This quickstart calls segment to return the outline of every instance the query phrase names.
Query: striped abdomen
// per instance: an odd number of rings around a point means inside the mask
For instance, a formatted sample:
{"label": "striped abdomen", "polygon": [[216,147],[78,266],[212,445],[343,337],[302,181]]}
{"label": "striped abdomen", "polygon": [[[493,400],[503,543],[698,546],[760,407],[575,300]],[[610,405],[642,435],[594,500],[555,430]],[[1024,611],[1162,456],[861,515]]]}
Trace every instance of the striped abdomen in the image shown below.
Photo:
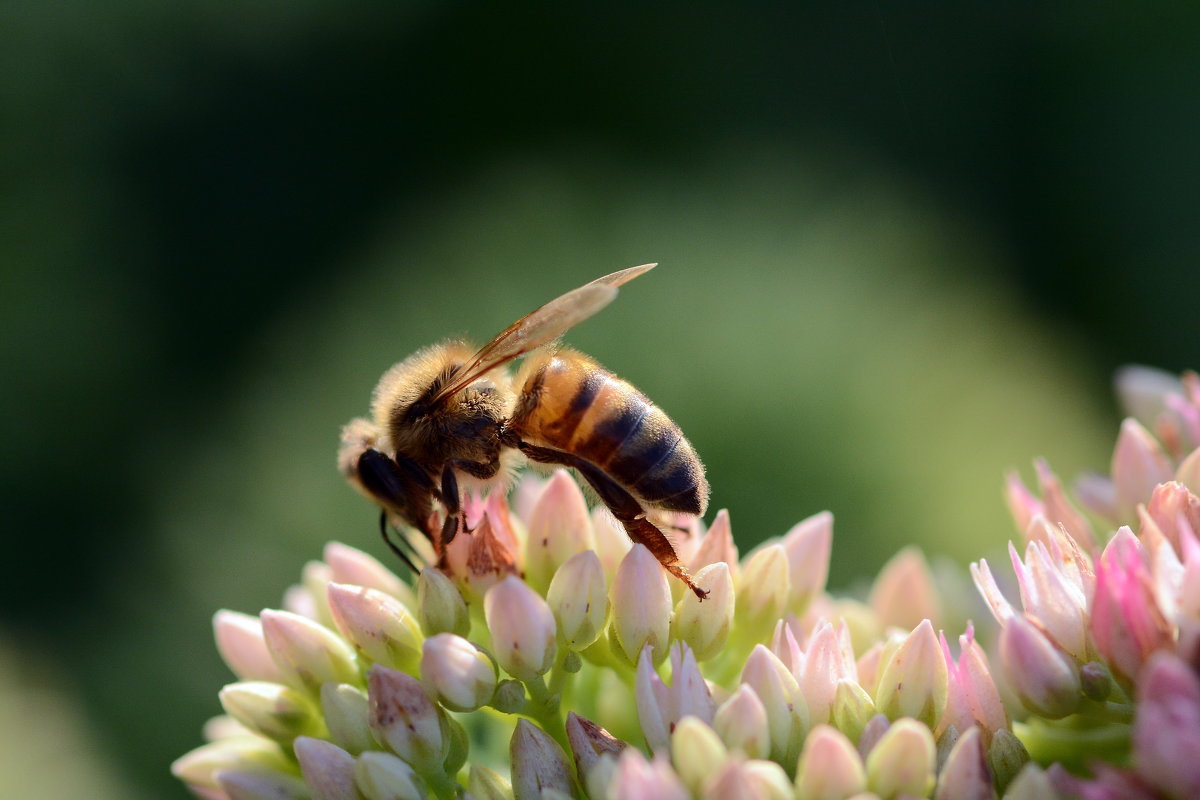
{"label": "striped abdomen", "polygon": [[701,462],[677,425],[637,389],[579,353],[565,350],[533,361],[523,371],[526,375],[510,424],[524,442],[573,454],[592,463],[650,507],[703,515],[710,492]]}

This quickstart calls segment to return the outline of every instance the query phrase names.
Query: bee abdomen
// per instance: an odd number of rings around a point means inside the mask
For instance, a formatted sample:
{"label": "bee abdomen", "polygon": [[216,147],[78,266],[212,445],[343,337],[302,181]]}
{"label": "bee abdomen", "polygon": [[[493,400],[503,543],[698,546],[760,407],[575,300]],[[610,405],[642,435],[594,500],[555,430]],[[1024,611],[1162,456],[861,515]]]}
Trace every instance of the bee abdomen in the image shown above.
{"label": "bee abdomen", "polygon": [[701,463],[677,425],[636,388],[593,363],[579,358],[564,358],[560,355],[551,359],[525,382],[525,402],[519,404],[513,423],[522,436],[535,443],[562,450],[586,459],[647,503],[663,509],[699,514],[705,511],[708,489]]}

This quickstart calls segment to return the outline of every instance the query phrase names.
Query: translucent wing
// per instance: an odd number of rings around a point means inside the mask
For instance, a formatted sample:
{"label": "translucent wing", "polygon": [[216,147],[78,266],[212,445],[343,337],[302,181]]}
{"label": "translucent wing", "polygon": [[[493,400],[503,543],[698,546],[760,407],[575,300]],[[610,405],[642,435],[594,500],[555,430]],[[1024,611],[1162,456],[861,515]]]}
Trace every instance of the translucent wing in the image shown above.
{"label": "translucent wing", "polygon": [[495,337],[452,375],[446,385],[431,399],[431,403],[438,403],[455,394],[488,372],[558,338],[571,328],[599,311],[617,296],[617,287],[653,268],[656,264],[648,264],[618,271],[592,281],[549,302],[513,323]]}

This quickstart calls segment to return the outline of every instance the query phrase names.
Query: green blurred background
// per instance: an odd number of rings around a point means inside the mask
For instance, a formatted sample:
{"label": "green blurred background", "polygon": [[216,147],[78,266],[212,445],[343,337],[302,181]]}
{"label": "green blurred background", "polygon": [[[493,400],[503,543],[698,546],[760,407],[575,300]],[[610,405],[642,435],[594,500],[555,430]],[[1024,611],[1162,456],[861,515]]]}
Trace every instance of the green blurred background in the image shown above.
{"label": "green blurred background", "polygon": [[1176,369],[1200,366],[1200,156],[1200,5],[1067,3],[571,4],[232,2],[14,2],[0,4],[0,287],[4,416],[4,576],[0,587],[0,797],[182,798],[166,765],[195,744],[227,675],[210,641],[209,616],[220,605],[251,612],[271,604],[331,537],[380,553],[371,508],[342,484],[332,464],[339,425],[362,411],[378,374],[417,347],[456,332],[482,339],[552,296],[617,268],[654,260],[662,263],[568,339],[641,387],[681,424],[710,468],[714,508],[729,507],[742,549],[825,507],[836,513],[832,584],[852,586],[908,541],[962,561],[996,550],[1010,534],[1000,489],[1003,472],[1045,454],[1064,477],[1105,466],[1118,419],[1108,391],[1112,369],[1131,360]]}

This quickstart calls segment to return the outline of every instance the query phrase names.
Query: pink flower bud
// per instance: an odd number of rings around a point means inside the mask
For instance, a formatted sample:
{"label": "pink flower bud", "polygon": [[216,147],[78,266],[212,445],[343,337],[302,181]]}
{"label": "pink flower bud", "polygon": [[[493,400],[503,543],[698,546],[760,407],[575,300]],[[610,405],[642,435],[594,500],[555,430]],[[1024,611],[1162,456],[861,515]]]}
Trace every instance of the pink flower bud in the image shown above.
{"label": "pink flower bud", "polygon": [[348,684],[338,684],[328,683],[321,686],[321,712],[329,731],[329,739],[352,754],[359,754],[376,746],[369,727],[369,702],[365,693],[356,687]]}
{"label": "pink flower bud", "polygon": [[516,679],[523,681],[533,680],[548,671],[552,665],[557,649],[555,619],[545,600],[516,576],[509,575],[491,588],[484,599],[485,618],[492,636],[493,654],[500,666]]}
{"label": "pink flower bud", "polygon": [[472,643],[466,639],[450,633],[442,633],[428,639],[424,642],[420,665],[422,682],[430,694],[449,710],[461,712],[470,711],[488,703],[493,696],[497,683],[495,668],[490,659]]}
{"label": "pink flower bud", "polygon": [[1173,797],[1200,797],[1200,681],[1190,667],[1173,654],[1162,652],[1151,657],[1140,676],[1138,687],[1138,708],[1133,727],[1134,761],[1139,773],[1167,795]]}
{"label": "pink flower bud", "polygon": [[528,531],[525,555],[525,579],[530,586],[538,590],[545,590],[556,570],[574,554],[593,549],[593,540],[589,512],[581,490],[566,470],[558,469],[546,484],[534,505],[528,520]]}
{"label": "pink flower bud", "polygon": [[342,683],[358,681],[359,673],[355,652],[342,639],[320,624],[302,616],[286,611],[265,610],[260,615],[266,645],[289,685],[315,692],[326,682]]}
{"label": "pink flower bud", "polygon": [[227,770],[258,770],[284,772],[294,769],[277,743],[255,735],[246,734],[212,742],[195,749],[175,760],[171,765],[171,772],[177,778],[192,786],[217,789],[218,785],[217,776]]}
{"label": "pink flower bud", "polygon": [[782,545],[788,557],[789,567],[790,592],[787,607],[794,613],[802,615],[813,599],[824,591],[827,578],[832,542],[833,515],[826,510],[797,523],[783,538]]}
{"label": "pink flower bud", "polygon": [[394,752],[424,775],[442,770],[450,746],[446,718],[429,697],[419,681],[409,675],[375,664],[368,673],[368,695],[370,703],[370,725],[376,736]]}
{"label": "pink flower bud", "polygon": [[566,721],[566,732],[579,777],[586,783],[587,775],[603,757],[616,758],[628,747],[627,743],[614,737],[603,728],[573,712],[569,712]]}
{"label": "pink flower bud", "polygon": [[688,800],[689,796],[686,788],[675,774],[664,756],[657,756],[651,761],[647,761],[643,755],[635,749],[631,748],[623,752],[618,761],[617,768],[609,788],[609,796],[626,800]]}
{"label": "pink flower bud", "polygon": [[711,780],[707,788],[706,796],[716,798],[743,798],[747,800],[793,800],[795,792],[792,786],[781,766],[775,762],[756,759],[750,759],[743,761],[732,760],[726,762]]}
{"label": "pink flower bud", "polygon": [[1068,499],[1057,476],[1052,472],[1046,462],[1040,459],[1035,462],[1042,494],[1042,514],[1054,529],[1062,529],[1089,552],[1093,552],[1097,549],[1094,535],[1090,524]]}
{"label": "pink flower bud", "polygon": [[413,607],[414,597],[411,588],[376,559],[365,552],[338,542],[329,542],[323,550],[323,558],[330,568],[330,580],[335,583],[355,585],[379,590],[395,598],[409,607]]}
{"label": "pink flower bud", "polygon": [[673,604],[666,574],[657,560],[643,545],[635,544],[621,562],[612,584],[610,596],[612,607],[612,630],[620,651],[630,663],[634,663],[648,643],[653,650],[653,661],[658,664],[666,655]]}
{"label": "pink flower bud", "polygon": [[243,680],[256,680],[281,682],[285,680],[283,672],[272,657],[263,637],[262,625],[259,618],[233,611],[221,610],[214,615],[213,624],[217,648],[222,658],[234,674]]}
{"label": "pink flower bud", "polygon": [[360,800],[354,781],[355,760],[350,754],[330,742],[308,737],[301,737],[295,740],[294,749],[304,781],[312,794],[313,800]]}
{"label": "pink flower bud", "polygon": [[938,779],[935,800],[994,800],[996,794],[980,730],[976,727],[972,727],[960,736],[950,751]]}
{"label": "pink flower bud", "polygon": [[421,650],[421,635],[418,622],[401,602],[381,591],[358,586],[330,583],[327,590],[330,612],[337,627],[359,652],[371,661],[412,673],[416,672]]}
{"label": "pink flower bud", "polygon": [[1146,510],[1150,517],[1178,554],[1182,552],[1182,538],[1189,535],[1193,538],[1200,534],[1200,498],[1182,484],[1173,481],[1158,485],[1152,494]]}
{"label": "pink flower bud", "polygon": [[677,724],[671,738],[671,751],[672,761],[681,779],[690,791],[699,795],[704,787],[715,775],[728,757],[728,751],[718,735],[709,725],[695,717],[685,716]]}
{"label": "pink flower bud", "polygon": [[925,618],[936,624],[941,616],[941,602],[927,562],[918,548],[910,546],[901,550],[885,565],[877,577],[871,590],[869,602],[884,625],[910,629],[916,626]]}
{"label": "pink flower bud", "polygon": [[766,710],[760,698],[748,685],[742,684],[717,710],[713,722],[713,728],[731,751],[740,751],[746,758],[766,758],[771,747],[769,724]]}
{"label": "pink flower bud", "polygon": [[830,720],[838,683],[842,678],[857,682],[858,675],[849,638],[849,630],[843,621],[837,629],[822,619],[817,625],[809,641],[800,681],[801,692],[807,702],[811,723],[822,723]]}
{"label": "pink flower bud", "polygon": [[738,552],[732,536],[730,517],[727,510],[723,509],[717,512],[712,525],[701,539],[690,565],[693,571],[698,571],[711,564],[725,562],[733,573],[738,565]]}
{"label": "pink flower bud", "polygon": [[250,730],[287,746],[299,735],[317,735],[322,727],[316,715],[316,708],[304,693],[280,684],[257,681],[246,681],[227,685],[218,693],[222,706],[228,714]]}
{"label": "pink flower bud", "polygon": [[309,800],[310,796],[309,790],[302,779],[291,775],[272,772],[249,770],[224,770],[217,775],[217,782],[229,800]]}
{"label": "pink flower bud", "polygon": [[690,649],[678,643],[671,648],[672,684],[669,688],[658,676],[653,667],[650,645],[646,645],[638,662],[635,685],[639,720],[648,745],[656,752],[667,751],[670,745],[670,732],[682,717],[690,715],[709,723],[713,718],[715,705]]}
{"label": "pink flower bud", "polygon": [[753,689],[766,709],[771,743],[770,758],[780,763],[793,763],[798,756],[805,731],[809,724],[809,713],[805,699],[795,678],[779,659],[762,644],[755,646],[744,666],[740,681]]}
{"label": "pink flower bud", "polygon": [[866,790],[866,777],[864,765],[852,742],[842,733],[827,725],[817,725],[806,739],[798,764],[795,784],[797,800],[843,800]]}
{"label": "pink flower bud", "polygon": [[1032,540],[1027,546],[1025,563],[1018,557],[1015,547],[1009,542],[1010,559],[1017,577],[1023,606],[1027,614],[1037,619],[1047,634],[1064,650],[1081,664],[1087,657],[1088,598],[1082,586],[1072,582],[1060,568],[1044,543]]}
{"label": "pink flower bud", "polygon": [[1141,424],[1130,418],[1123,422],[1113,456],[1111,470],[1112,479],[1115,489],[1116,510],[1119,520],[1127,522],[1135,519],[1135,509],[1138,504],[1147,502],[1156,486],[1171,479],[1173,472],[1172,464],[1158,442]]}
{"label": "pink flower bud", "polygon": [[1098,564],[1091,622],[1091,631],[1097,648],[1114,670],[1132,681],[1151,652],[1171,644],[1172,634],[1153,596],[1152,583],[1144,551],[1129,527],[1122,527],[1105,548]]}
{"label": "pink flower bud", "polygon": [[741,635],[750,641],[764,641],[770,634],[786,607],[790,591],[789,566],[786,552],[780,544],[769,544],[754,552],[748,557],[736,582],[736,596],[735,619]]}
{"label": "pink flower bud", "polygon": [[1077,669],[1073,662],[1061,651],[1033,624],[1024,617],[1014,617],[1003,627],[1000,638],[1000,659],[1007,680],[1022,702],[1032,711],[1052,719],[1060,718],[1073,712],[1079,705],[1081,687]]}

